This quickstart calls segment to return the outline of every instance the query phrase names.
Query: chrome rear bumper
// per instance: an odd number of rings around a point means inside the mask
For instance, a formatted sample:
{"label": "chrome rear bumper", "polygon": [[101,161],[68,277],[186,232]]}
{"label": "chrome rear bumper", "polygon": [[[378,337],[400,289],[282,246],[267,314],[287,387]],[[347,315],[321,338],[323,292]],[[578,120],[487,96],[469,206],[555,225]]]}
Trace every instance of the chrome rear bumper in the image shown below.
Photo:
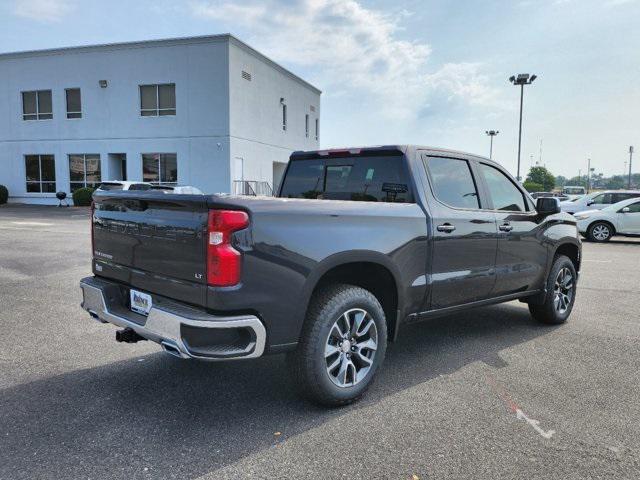
{"label": "chrome rear bumper", "polygon": [[[153,305],[147,317],[142,316],[127,309],[122,300],[122,285],[95,277],[86,277],[79,282],[83,293],[83,301],[81,305],[93,318],[103,323],[111,323],[120,327],[133,329],[140,336],[160,344],[165,351],[181,358],[194,358],[208,360],[223,360],[260,357],[264,352],[266,339],[266,330],[257,316],[249,315],[233,316],[229,317],[215,316],[189,306],[153,296]],[[216,340],[216,331],[220,334],[221,340]]]}

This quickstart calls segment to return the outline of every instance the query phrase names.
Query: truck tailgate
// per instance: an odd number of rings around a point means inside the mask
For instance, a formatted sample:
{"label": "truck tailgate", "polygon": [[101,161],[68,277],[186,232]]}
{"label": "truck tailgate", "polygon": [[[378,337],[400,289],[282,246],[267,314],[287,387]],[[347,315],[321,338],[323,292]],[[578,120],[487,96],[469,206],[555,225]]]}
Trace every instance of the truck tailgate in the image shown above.
{"label": "truck tailgate", "polygon": [[123,282],[141,290],[202,306],[206,306],[206,254],[204,238],[206,234],[208,209],[206,197],[202,195],[177,195],[154,192],[119,192],[115,193],[99,192],[94,197],[94,211],[92,216],[94,273],[100,276]]}

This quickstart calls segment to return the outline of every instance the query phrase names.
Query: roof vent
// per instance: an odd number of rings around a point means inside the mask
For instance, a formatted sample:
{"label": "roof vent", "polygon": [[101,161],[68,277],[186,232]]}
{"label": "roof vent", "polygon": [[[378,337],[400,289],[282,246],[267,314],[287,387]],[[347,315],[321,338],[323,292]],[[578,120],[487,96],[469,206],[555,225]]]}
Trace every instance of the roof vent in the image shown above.
{"label": "roof vent", "polygon": [[252,79],[252,78],[251,74],[245,71],[242,71],[242,78],[248,81],[251,81]]}

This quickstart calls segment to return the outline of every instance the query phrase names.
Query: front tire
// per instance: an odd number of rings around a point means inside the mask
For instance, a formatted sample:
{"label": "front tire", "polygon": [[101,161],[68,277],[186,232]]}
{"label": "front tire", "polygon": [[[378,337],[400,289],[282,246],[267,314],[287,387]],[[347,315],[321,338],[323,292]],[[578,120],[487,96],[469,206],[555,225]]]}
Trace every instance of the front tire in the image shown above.
{"label": "front tire", "polygon": [[537,320],[542,323],[549,324],[561,324],[566,322],[572,310],[575,301],[577,274],[572,261],[567,257],[563,255],[559,255],[555,259],[547,279],[546,290],[542,303],[530,303],[529,308],[531,315]]}
{"label": "front tire", "polygon": [[384,359],[387,340],[387,326],[384,312],[378,300],[371,292],[356,286],[339,284],[327,287],[314,295],[309,308],[297,350],[289,354],[288,361],[293,376],[301,393],[313,402],[328,406],[346,405],[360,398],[371,384],[378,368]]}
{"label": "front tire", "polygon": [[613,235],[613,228],[609,223],[605,222],[594,222],[591,226],[590,224],[587,234],[589,239],[592,241],[601,243],[609,241]]}

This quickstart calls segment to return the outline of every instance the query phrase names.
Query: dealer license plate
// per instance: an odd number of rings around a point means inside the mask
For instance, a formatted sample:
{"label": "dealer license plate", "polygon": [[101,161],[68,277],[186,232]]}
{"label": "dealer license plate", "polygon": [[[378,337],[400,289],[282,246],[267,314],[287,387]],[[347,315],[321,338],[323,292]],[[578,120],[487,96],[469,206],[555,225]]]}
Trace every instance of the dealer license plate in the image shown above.
{"label": "dealer license plate", "polygon": [[132,289],[130,291],[130,307],[133,312],[138,313],[147,316],[152,306],[152,299],[151,295]]}

